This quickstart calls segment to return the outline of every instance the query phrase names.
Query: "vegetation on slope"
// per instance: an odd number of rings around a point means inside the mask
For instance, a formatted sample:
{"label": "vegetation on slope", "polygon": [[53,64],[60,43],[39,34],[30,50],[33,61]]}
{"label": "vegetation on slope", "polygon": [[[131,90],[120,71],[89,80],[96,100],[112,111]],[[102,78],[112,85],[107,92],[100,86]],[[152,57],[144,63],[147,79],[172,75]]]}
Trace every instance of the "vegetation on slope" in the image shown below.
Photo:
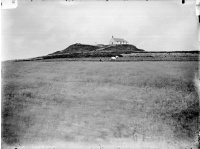
{"label": "vegetation on slope", "polygon": [[61,51],[57,51],[51,54],[48,55],[66,54],[73,53],[88,52],[93,51],[99,48],[98,46],[87,45],[83,44],[76,43],[76,44],[71,45],[65,49]]}
{"label": "vegetation on slope", "polygon": [[138,52],[142,52],[145,50],[139,49],[135,46],[134,45],[126,44],[127,45],[122,45],[110,46],[107,48],[103,50],[105,51],[116,52],[120,52],[121,54],[124,53],[129,53]]}
{"label": "vegetation on slope", "polygon": [[91,57],[107,57],[114,56],[122,54],[129,54],[135,52],[141,52],[145,50],[138,49],[136,46],[132,45],[106,45],[102,47],[95,46],[91,45],[87,45],[78,43],[76,44],[74,44],[65,49],[61,51],[57,51],[48,55],[43,57],[44,59],[59,58],[66,58]]}

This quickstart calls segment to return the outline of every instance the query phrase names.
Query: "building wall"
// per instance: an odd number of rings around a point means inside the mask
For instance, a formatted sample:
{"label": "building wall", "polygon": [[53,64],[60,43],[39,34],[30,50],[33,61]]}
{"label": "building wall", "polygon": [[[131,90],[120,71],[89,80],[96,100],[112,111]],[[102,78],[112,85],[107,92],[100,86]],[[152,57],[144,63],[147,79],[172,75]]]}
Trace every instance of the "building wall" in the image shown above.
{"label": "building wall", "polygon": [[116,44],[114,39],[112,38],[109,43],[110,44]]}
{"label": "building wall", "polygon": [[127,44],[127,42],[116,42],[112,37],[109,43],[110,45],[115,44]]}

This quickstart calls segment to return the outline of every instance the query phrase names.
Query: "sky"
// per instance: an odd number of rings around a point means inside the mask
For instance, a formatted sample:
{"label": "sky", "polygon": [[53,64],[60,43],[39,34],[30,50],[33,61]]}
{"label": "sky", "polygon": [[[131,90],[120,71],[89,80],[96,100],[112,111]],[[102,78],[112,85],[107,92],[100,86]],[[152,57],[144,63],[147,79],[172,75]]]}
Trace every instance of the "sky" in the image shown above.
{"label": "sky", "polygon": [[148,51],[181,51],[198,50],[198,19],[195,13],[195,1],[189,0],[183,5],[180,0],[156,1],[92,1],[82,2],[50,1],[33,0],[33,2],[26,0],[18,0],[18,7],[15,9],[2,10],[1,15],[2,22],[1,29],[1,59],[5,60],[29,58],[46,55],[53,52],[62,50],[73,44],[78,43],[95,45],[96,44],[108,44],[111,37],[122,38],[139,48]]}

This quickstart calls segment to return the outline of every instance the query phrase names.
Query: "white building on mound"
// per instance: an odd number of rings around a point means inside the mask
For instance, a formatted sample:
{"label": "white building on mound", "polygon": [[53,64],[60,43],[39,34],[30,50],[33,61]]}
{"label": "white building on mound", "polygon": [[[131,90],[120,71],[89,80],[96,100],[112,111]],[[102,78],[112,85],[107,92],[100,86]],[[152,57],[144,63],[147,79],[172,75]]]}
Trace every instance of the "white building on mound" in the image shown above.
{"label": "white building on mound", "polygon": [[111,45],[115,44],[113,45],[120,44],[128,44],[128,41],[125,40],[121,38],[114,38],[113,35],[109,43]]}

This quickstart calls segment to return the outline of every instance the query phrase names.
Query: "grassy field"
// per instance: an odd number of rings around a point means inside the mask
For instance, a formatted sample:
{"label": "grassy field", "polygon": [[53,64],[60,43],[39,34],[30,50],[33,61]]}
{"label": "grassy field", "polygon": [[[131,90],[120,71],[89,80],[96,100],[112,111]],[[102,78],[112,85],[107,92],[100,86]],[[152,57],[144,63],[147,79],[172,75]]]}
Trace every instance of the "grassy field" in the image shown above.
{"label": "grassy field", "polygon": [[47,148],[48,145],[51,148],[82,148],[94,149],[110,148],[116,149],[143,148],[184,148],[190,147],[194,148],[193,144],[198,127],[199,106],[197,93],[193,83],[194,74],[198,69],[198,62],[97,62],[64,61],[60,62],[2,62],[2,139],[4,148],[16,146],[20,148],[40,147]]}

